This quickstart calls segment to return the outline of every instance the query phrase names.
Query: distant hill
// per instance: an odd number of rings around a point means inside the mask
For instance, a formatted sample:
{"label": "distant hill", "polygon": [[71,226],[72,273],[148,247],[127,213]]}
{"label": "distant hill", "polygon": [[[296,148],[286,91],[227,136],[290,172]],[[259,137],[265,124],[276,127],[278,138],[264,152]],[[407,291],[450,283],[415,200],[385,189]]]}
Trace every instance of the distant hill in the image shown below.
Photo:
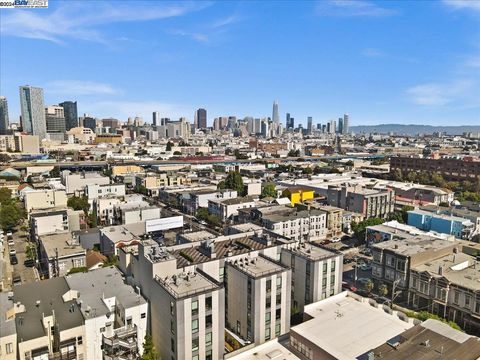
{"label": "distant hill", "polygon": [[378,133],[387,134],[391,132],[400,135],[431,134],[435,132],[445,132],[449,135],[460,135],[466,132],[471,132],[475,133],[480,132],[480,126],[442,126],[420,125],[388,124],[378,124],[380,125],[351,126],[349,130],[356,134],[367,133]]}

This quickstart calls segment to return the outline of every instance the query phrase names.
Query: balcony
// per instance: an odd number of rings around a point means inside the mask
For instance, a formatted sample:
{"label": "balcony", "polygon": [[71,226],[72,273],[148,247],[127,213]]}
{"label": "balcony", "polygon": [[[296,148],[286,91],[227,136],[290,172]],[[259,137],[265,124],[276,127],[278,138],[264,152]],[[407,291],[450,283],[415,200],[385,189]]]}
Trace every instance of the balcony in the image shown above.
{"label": "balcony", "polygon": [[77,356],[76,350],[71,350],[69,351],[62,351],[56,352],[52,354],[49,354],[48,357],[49,360],[74,360],[78,357]]}
{"label": "balcony", "polygon": [[113,335],[109,337],[103,336],[103,341],[104,359],[136,359],[138,354],[137,335],[137,327],[129,325],[115,330]]}

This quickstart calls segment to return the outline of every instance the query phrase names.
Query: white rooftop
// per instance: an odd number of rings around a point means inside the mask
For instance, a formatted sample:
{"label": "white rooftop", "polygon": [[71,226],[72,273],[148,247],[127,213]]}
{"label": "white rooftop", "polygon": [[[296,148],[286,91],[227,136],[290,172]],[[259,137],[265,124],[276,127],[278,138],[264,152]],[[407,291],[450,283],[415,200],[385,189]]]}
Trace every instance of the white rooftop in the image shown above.
{"label": "white rooftop", "polygon": [[314,318],[291,328],[291,332],[297,333],[337,359],[354,359],[370,350],[383,344],[388,340],[414,326],[412,319],[408,322],[401,320],[395,311],[391,314],[385,312],[382,305],[375,307],[370,304],[368,299],[357,296],[345,291],[329,298],[306,306],[304,312]]}
{"label": "white rooftop", "polygon": [[287,346],[288,342],[288,338],[284,340],[276,339],[272,340],[260,345],[254,347],[237,355],[233,356],[228,359],[232,360],[300,360],[301,358],[295,355]]}

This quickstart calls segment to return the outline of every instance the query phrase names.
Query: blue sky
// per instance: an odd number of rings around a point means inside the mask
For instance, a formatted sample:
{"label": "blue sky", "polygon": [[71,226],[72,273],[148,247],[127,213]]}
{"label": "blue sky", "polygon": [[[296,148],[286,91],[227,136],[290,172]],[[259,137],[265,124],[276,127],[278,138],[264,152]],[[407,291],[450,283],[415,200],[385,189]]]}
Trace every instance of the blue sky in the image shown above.
{"label": "blue sky", "polygon": [[468,0],[381,2],[348,0],[295,2],[252,1],[240,2],[85,1],[50,1],[49,9],[0,9],[1,42],[0,47],[0,94],[8,97],[11,122],[19,118],[18,85],[28,84],[45,88],[45,104],[53,104],[68,100],[77,100],[80,114],[86,112],[99,117],[113,116],[125,121],[128,116],[140,115],[150,123],[152,111],[159,111],[162,116],[174,118],[185,116],[192,121],[195,108],[207,108],[209,123],[219,115],[256,116],[271,116],[273,99],[279,100],[282,123],[287,112],[305,124],[307,116],[314,116],[314,123],[323,123],[349,112],[352,125],[388,123],[447,125],[480,125],[480,1]]}

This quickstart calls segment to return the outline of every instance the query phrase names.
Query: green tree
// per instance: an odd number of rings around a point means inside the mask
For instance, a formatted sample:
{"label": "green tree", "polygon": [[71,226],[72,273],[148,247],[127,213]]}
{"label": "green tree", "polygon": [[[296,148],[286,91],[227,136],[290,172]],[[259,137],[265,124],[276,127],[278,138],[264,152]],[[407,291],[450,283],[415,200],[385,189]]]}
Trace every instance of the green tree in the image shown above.
{"label": "green tree", "polygon": [[166,145],[166,151],[171,151],[172,148],[174,144],[172,142],[168,141]]}
{"label": "green tree", "polygon": [[400,169],[395,169],[394,173],[393,174],[393,180],[403,182],[404,180],[402,172]]}
{"label": "green tree", "polygon": [[368,293],[372,292],[373,288],[374,288],[374,284],[372,280],[371,279],[367,279],[369,280],[367,281],[363,284],[363,289]]}
{"label": "green tree", "polygon": [[261,198],[270,197],[276,198],[277,197],[277,193],[275,184],[267,184],[262,188]]}
{"label": "green tree", "polygon": [[217,187],[219,188],[217,189],[227,189],[236,190],[239,195],[243,197],[244,191],[244,186],[242,177],[239,172],[235,171],[230,171],[225,180],[220,182]]}
{"label": "green tree", "polygon": [[160,360],[160,357],[157,352],[155,346],[154,346],[152,338],[150,334],[146,334],[145,337],[143,345],[144,350],[141,359],[144,360]]}
{"label": "green tree", "polygon": [[386,296],[388,293],[388,288],[386,284],[380,284],[378,287],[378,294],[381,296]]}
{"label": "green tree", "polygon": [[29,244],[27,244],[25,249],[26,257],[27,259],[31,260],[35,260],[37,257],[37,253],[35,244],[31,243]]}
{"label": "green tree", "polygon": [[288,156],[289,157],[299,157],[300,155],[300,150],[293,150],[293,149],[289,151]]}
{"label": "green tree", "polygon": [[21,211],[15,203],[11,203],[6,205],[2,205],[0,209],[0,227],[5,230],[10,230],[17,226],[22,216]]}
{"label": "green tree", "polygon": [[67,200],[67,205],[75,210],[83,210],[85,214],[88,214],[89,208],[90,206],[88,202],[88,198],[85,196],[81,197],[75,196],[72,197]]}
{"label": "green tree", "polygon": [[311,167],[307,167],[303,169],[302,172],[304,174],[305,174],[309,175],[313,173],[313,171]]}
{"label": "green tree", "polygon": [[13,201],[12,200],[11,194],[12,196],[12,191],[9,189],[5,187],[1,187],[3,188],[0,188],[0,204],[3,205],[9,204]]}
{"label": "green tree", "polygon": [[365,239],[366,227],[371,226],[382,224],[385,220],[381,218],[369,218],[358,223],[352,222],[351,227],[357,238],[358,239],[362,241]]}
{"label": "green tree", "polygon": [[174,156],[178,156],[183,154],[179,151],[174,151],[173,154]]}

